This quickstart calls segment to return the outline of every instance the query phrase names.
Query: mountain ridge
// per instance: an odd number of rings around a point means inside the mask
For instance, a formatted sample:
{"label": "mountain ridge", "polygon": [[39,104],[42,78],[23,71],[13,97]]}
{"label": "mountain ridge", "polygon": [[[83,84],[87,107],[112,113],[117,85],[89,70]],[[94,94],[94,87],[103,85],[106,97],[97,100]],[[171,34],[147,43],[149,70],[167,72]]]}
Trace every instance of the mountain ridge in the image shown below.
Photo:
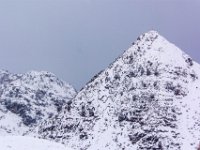
{"label": "mountain ridge", "polygon": [[0,129],[0,133],[4,135],[23,135],[38,124],[44,120],[56,114],[60,111],[63,104],[68,102],[75,96],[76,92],[72,87],[72,86],[63,81],[58,79],[55,75],[49,72],[43,71],[30,71],[26,73],[22,74],[13,74],[3,70],[4,71],[0,71],[0,125],[1,123]]}

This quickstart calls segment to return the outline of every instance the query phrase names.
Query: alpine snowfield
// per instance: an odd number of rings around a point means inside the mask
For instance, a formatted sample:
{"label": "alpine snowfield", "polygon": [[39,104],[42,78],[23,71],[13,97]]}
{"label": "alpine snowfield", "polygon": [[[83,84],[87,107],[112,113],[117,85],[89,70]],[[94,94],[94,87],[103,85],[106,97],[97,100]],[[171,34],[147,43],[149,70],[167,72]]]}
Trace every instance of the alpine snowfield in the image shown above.
{"label": "alpine snowfield", "polygon": [[28,137],[18,136],[0,136],[0,149],[3,150],[73,150],[69,148],[68,148],[61,144],[52,142],[45,140]]}

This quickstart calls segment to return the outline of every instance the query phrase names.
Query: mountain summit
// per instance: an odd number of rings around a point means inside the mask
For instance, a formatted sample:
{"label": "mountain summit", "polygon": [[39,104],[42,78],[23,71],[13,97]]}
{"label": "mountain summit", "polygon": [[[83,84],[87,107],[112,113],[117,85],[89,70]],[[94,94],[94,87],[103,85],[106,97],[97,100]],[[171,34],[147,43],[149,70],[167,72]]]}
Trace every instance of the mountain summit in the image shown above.
{"label": "mountain summit", "polygon": [[38,130],[40,137],[61,142],[77,150],[154,150],[195,150],[199,144],[200,140],[200,78],[200,65],[195,62],[186,54],[174,45],[169,42],[155,31],[151,31],[140,36],[133,45],[103,71],[96,75],[77,95],[74,100],[67,104],[63,108],[60,114],[55,118],[48,120],[41,124]]}
{"label": "mountain summit", "polygon": [[75,96],[76,92],[70,85],[58,79],[54,74],[44,71],[39,72],[37,71],[31,71],[27,73],[23,74],[13,74],[6,71],[0,71],[0,135],[22,135],[29,131],[32,128],[36,126],[43,121],[59,113],[63,105],[68,102]]}

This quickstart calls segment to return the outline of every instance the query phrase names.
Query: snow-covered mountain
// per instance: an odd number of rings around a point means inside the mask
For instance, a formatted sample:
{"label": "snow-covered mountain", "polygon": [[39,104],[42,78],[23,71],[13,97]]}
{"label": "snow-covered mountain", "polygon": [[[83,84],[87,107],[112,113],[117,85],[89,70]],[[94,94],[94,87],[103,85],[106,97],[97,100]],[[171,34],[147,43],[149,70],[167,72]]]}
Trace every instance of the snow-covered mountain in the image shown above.
{"label": "snow-covered mountain", "polygon": [[45,120],[53,116],[58,114],[60,112],[61,108],[65,103],[69,103],[74,96],[75,96],[76,92],[70,85],[60,80],[53,74],[48,72],[42,71],[41,72],[33,71],[23,74],[12,74],[6,71],[0,71],[0,135],[22,135]]}
{"label": "snow-covered mountain", "polygon": [[169,42],[155,31],[151,31],[140,36],[133,45],[118,58],[107,68],[98,74],[80,91],[72,102],[66,105],[58,116],[52,119],[48,120],[41,124],[37,130],[41,138],[49,139],[64,143],[69,146],[77,150],[154,150],[195,150],[199,144],[200,140],[200,65],[195,62],[186,54],[174,45]]}
{"label": "snow-covered mountain", "polygon": [[68,148],[61,144],[56,143],[40,139],[33,138],[29,137],[17,136],[0,136],[0,140],[1,150],[72,150]]}

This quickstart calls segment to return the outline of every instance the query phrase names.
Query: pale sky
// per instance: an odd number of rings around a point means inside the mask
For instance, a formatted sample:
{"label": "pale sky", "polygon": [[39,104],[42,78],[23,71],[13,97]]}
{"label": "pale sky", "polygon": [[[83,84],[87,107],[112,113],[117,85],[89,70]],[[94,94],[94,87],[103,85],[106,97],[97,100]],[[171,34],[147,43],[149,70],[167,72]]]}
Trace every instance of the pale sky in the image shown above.
{"label": "pale sky", "polygon": [[182,49],[197,61],[200,62],[200,0],[0,0],[0,69],[5,69],[15,73],[23,73],[32,70],[44,70],[52,72],[62,79],[71,84],[76,88],[79,89],[97,73],[101,70],[106,68],[117,57],[123,53],[139,35],[152,29],[156,30],[162,35]]}

